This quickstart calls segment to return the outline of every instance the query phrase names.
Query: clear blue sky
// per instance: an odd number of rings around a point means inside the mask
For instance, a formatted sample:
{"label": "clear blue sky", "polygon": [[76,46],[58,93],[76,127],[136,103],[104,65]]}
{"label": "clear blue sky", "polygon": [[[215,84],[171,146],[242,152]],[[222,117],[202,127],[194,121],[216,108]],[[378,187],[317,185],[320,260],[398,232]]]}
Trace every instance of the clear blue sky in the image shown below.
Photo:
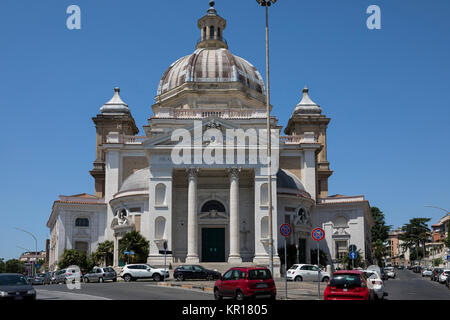
{"label": "clear blue sky", "polygon": [[[376,0],[280,0],[271,10],[271,59],[272,103],[280,124],[285,126],[293,109],[300,99],[302,87],[308,85],[312,97],[332,120],[328,132],[328,155],[334,174],[330,180],[330,194],[363,195],[386,214],[388,224],[400,226],[413,217],[430,217],[434,223],[444,214],[440,211],[423,207],[427,203],[450,209],[449,169],[450,71],[450,25],[450,1]],[[13,258],[21,253],[17,246],[34,248],[32,237],[15,230],[16,226],[35,232],[39,239],[39,249],[43,249],[49,234],[46,224],[53,202],[60,194],[93,193],[93,180],[89,174],[95,155],[95,129],[91,118],[97,114],[102,104],[111,98],[115,86],[121,86],[122,97],[129,105],[139,127],[145,124],[150,114],[158,83],[166,68],[179,57],[192,53],[199,35],[196,22],[208,9],[208,0],[173,1],[65,0],[42,1],[2,0],[0,4],[0,103],[3,121],[0,127],[1,185],[0,257]],[[232,52],[250,61],[265,75],[264,26],[264,10],[253,0],[228,1],[216,0],[216,9],[229,23],[224,33]],[[82,12],[82,31],[69,31],[66,27],[66,8],[72,4],[80,5]],[[382,9],[382,30],[372,32],[366,28],[366,8],[377,3]]]}

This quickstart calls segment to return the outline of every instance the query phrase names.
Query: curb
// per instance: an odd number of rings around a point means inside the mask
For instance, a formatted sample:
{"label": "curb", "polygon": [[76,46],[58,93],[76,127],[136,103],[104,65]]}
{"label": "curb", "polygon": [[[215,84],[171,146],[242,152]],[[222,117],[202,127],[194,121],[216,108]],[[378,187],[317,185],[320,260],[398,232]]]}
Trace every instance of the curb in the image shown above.
{"label": "curb", "polygon": [[193,289],[202,291],[210,293],[214,293],[212,292],[214,291],[212,287],[199,286],[193,285],[188,285],[169,283],[158,283],[157,286],[166,287],[172,287],[188,289],[192,290]]}

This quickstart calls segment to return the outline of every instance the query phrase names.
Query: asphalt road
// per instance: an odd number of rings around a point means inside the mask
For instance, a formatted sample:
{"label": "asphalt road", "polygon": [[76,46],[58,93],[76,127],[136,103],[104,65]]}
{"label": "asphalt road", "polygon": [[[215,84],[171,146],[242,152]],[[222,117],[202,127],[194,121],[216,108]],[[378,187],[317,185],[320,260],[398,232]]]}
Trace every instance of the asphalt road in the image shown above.
{"label": "asphalt road", "polygon": [[102,284],[98,283],[81,283],[81,288],[72,290],[68,289],[64,284],[55,285],[35,286],[38,300],[214,300],[214,294],[178,288],[172,288],[158,287],[152,282],[137,281],[132,283],[118,282],[107,282]]}
{"label": "asphalt road", "polygon": [[388,292],[387,300],[450,300],[450,290],[444,285],[437,282],[431,281],[429,277],[424,277],[419,273],[415,273],[410,270],[403,270],[401,271],[397,270],[396,273],[397,274],[396,279],[390,279],[385,282],[385,291]]}

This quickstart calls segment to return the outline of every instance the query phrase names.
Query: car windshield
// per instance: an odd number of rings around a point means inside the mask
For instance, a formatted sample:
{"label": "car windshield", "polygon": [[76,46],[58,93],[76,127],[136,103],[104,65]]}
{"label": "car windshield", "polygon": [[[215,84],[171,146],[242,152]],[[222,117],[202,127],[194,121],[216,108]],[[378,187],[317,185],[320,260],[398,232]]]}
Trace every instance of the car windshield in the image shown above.
{"label": "car windshield", "polygon": [[18,275],[0,275],[0,286],[9,286],[22,285],[26,285],[29,283],[28,282],[24,276]]}
{"label": "car windshield", "polygon": [[257,269],[259,270],[249,270],[248,275],[248,279],[251,280],[264,280],[271,279],[271,275],[269,270],[261,269]]}
{"label": "car windshield", "polygon": [[356,274],[338,274],[334,275],[330,282],[330,286],[337,287],[359,287],[363,284],[362,283],[360,275]]}

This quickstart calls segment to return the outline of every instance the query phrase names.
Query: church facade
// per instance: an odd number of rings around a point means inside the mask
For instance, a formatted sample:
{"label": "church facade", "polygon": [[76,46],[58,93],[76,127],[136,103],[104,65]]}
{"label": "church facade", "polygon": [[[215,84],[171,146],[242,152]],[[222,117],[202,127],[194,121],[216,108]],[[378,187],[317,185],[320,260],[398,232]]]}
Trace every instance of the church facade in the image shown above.
{"label": "church facade", "polygon": [[[167,258],[171,264],[214,262],[234,266],[245,264],[269,265],[268,179],[265,146],[264,130],[266,126],[265,84],[258,70],[249,62],[231,53],[222,35],[227,23],[212,6],[198,22],[201,36],[193,53],[174,62],[161,78],[152,110],[153,114],[143,128],[145,135],[140,137],[129,107],[121,98],[119,88],[115,89],[113,98],[102,106],[98,115],[93,118],[96,129],[96,158],[90,172],[95,182],[95,195],[83,194],[71,196],[60,196],[54,203],[47,225],[50,230],[50,268],[55,269],[64,249],[76,249],[91,254],[102,241],[110,240],[115,242],[114,266],[119,266],[118,242],[125,233],[134,230],[139,231],[150,243],[149,264],[161,266],[165,258],[159,253],[165,242],[172,253]],[[276,118],[271,116],[272,140],[272,169],[271,182],[275,266],[280,263],[277,251],[284,243],[278,229],[282,223],[290,223],[294,229],[288,241],[297,247],[297,262],[311,263],[311,250],[318,245],[311,239],[311,231],[318,226],[326,231],[325,240],[320,243],[320,249],[327,253],[329,264],[334,264],[347,253],[349,244],[355,244],[367,261],[371,261],[371,229],[373,222],[368,201],[362,196],[328,196],[328,180],[332,174],[327,156],[327,128],[330,120],[309,96],[309,90],[305,87],[301,100],[295,107],[282,136]],[[234,141],[240,137],[249,144],[243,151]],[[230,132],[236,136],[229,139]]]}

